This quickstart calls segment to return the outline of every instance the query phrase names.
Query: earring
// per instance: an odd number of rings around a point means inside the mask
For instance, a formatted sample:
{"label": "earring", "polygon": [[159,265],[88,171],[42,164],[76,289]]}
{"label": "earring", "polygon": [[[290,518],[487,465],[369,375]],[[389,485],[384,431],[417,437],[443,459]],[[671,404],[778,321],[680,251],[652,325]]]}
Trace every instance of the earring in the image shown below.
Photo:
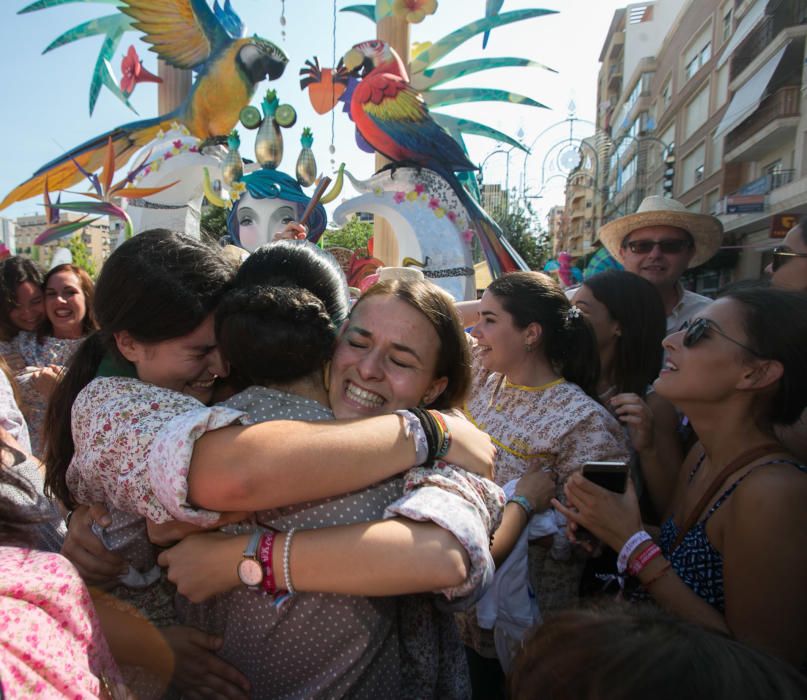
{"label": "earring", "polygon": [[323,371],[323,383],[326,393],[330,388],[330,375],[331,363],[330,361],[324,364]]}
{"label": "earring", "polygon": [[525,343],[524,347],[527,352],[531,352],[535,349],[535,344],[533,343]]}

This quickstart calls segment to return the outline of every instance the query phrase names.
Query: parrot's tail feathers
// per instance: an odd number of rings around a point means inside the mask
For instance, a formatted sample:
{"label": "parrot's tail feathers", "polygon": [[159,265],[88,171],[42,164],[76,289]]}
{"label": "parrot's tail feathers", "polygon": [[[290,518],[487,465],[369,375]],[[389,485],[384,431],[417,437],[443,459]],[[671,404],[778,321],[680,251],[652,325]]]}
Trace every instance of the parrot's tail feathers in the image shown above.
{"label": "parrot's tail feathers", "polygon": [[167,126],[165,117],[156,119],[146,120],[115,129],[92,139],[62,155],[41,168],[29,179],[18,186],[8,193],[0,204],[0,211],[13,204],[40,195],[44,190],[46,180],[49,191],[53,192],[66,189],[80,183],[85,177],[76,166],[76,162],[87,172],[93,173],[103,166],[108,142],[111,137],[114,149],[116,169],[122,167],[137,150],[153,139],[161,127]]}

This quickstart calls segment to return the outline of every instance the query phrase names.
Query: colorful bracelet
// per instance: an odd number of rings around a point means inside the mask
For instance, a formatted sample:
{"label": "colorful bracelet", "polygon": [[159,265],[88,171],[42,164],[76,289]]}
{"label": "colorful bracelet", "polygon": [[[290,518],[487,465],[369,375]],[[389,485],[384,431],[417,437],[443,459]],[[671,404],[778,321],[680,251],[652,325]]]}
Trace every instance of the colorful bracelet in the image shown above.
{"label": "colorful bracelet", "polygon": [[618,554],[617,565],[618,574],[624,575],[627,569],[629,560],[638,547],[643,543],[653,539],[645,530],[639,530],[630,537],[625,543]]}
{"label": "colorful bracelet", "polygon": [[652,560],[661,555],[661,549],[654,543],[652,543],[638,554],[629,565],[628,572],[632,577],[637,577],[640,573]]}
{"label": "colorful bracelet", "polygon": [[283,567],[283,571],[285,579],[285,587],[290,595],[294,595],[296,593],[291,579],[290,570],[290,552],[292,539],[297,529],[291,528],[287,534],[284,546]]}
{"label": "colorful bracelet", "polygon": [[261,585],[265,593],[273,596],[277,591],[277,586],[273,566],[273,552],[275,539],[277,533],[273,530],[267,530],[262,535],[259,543],[258,552],[258,560],[262,566],[264,571],[264,577]]}
{"label": "colorful bracelet", "polygon": [[528,521],[534,513],[534,510],[531,505],[529,501],[525,496],[521,495],[514,495],[508,499],[507,503],[514,503],[521,507],[526,514]]}
{"label": "colorful bracelet", "polygon": [[404,419],[404,434],[406,438],[411,437],[415,445],[417,465],[426,463],[429,458],[429,447],[427,437],[423,427],[422,421],[412,411],[406,410],[398,410],[393,413],[400,416]]}
{"label": "colorful bracelet", "polygon": [[435,457],[437,459],[443,459],[447,454],[451,446],[451,435],[444,417],[441,412],[434,410],[429,410],[428,412],[435,420],[440,430],[440,444],[436,452]]}

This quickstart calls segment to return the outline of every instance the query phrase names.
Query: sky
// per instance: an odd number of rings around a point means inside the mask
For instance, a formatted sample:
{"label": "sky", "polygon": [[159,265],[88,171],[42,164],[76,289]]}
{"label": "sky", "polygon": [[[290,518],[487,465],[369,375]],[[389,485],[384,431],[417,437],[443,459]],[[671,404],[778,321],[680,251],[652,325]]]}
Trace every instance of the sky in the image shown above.
{"label": "sky", "polygon": [[[570,135],[569,103],[575,104],[574,139],[592,134],[595,118],[598,59],[614,11],[626,4],[613,0],[505,0],[501,11],[541,7],[559,12],[494,30],[484,53],[480,35],[443,59],[438,66],[477,57],[511,56],[528,58],[556,69],[556,74],[534,67],[496,69],[452,82],[450,86],[502,88],[518,92],[547,105],[547,109],[497,103],[450,106],[440,111],[482,122],[514,137],[520,133],[532,152],[527,156],[489,139],[470,137],[466,140],[472,161],[483,164],[483,181],[526,189],[536,213],[543,219],[551,206],[563,202],[563,181],[554,162]],[[23,15],[16,14],[32,0],[4,0],[0,5],[0,51],[4,104],[0,114],[0,130],[4,135],[4,155],[0,169],[0,193],[5,194],[45,163],[86,140],[125,123],[157,115],[157,85],[139,84],[131,99],[139,117],[104,89],[90,118],[88,102],[90,80],[102,38],[83,39],[43,55],[42,50],[61,33],[85,21],[113,13],[115,7],[108,1],[85,2],[74,0],[60,6]],[[286,156],[281,168],[293,174],[302,127],[311,126],[315,135],[314,151],[320,171],[328,174],[343,160],[354,175],[362,179],[372,175],[375,160],[355,147],[352,123],[338,108],[333,118],[335,154],[330,154],[332,116],[316,114],[299,86],[299,70],[305,60],[318,55],[322,67],[329,67],[354,44],[374,37],[374,24],[358,15],[338,12],[333,23],[333,5],[342,8],[358,0],[231,0],[250,31],[279,44],[291,58],[283,77],[271,84],[282,102],[294,104],[299,116],[296,126],[284,132]],[[471,21],[484,17],[485,0],[439,0],[438,12],[412,28],[413,42],[435,41]],[[147,68],[156,73],[156,58],[134,31],[124,36],[112,66],[120,76],[120,59],[133,43]],[[0,215],[12,217],[42,212],[41,197],[10,206]],[[242,156],[252,157],[250,134],[242,128]],[[281,12],[285,3],[286,37],[282,39]],[[269,83],[259,87],[252,104],[258,103]]]}

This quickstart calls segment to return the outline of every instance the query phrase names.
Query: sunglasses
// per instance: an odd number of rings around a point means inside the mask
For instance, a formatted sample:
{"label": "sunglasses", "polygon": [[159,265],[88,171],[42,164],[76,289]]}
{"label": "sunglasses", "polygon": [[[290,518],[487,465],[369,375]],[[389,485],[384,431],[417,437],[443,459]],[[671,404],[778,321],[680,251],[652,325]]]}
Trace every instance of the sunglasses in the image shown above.
{"label": "sunglasses", "polygon": [[663,254],[679,254],[690,248],[692,244],[689,240],[679,239],[663,239],[658,241],[652,240],[637,240],[624,243],[622,247],[627,247],[633,254],[649,254],[657,245]]}
{"label": "sunglasses", "polygon": [[715,324],[707,319],[703,318],[698,318],[689,325],[684,331],[683,344],[684,347],[691,348],[702,340],[706,335],[707,331],[711,331],[747,351],[757,357],[761,357],[757,351],[727,335],[717,328]]}
{"label": "sunglasses", "polygon": [[772,270],[775,272],[785,264],[795,258],[807,258],[807,254],[794,252],[786,247],[775,247],[773,250]]}

